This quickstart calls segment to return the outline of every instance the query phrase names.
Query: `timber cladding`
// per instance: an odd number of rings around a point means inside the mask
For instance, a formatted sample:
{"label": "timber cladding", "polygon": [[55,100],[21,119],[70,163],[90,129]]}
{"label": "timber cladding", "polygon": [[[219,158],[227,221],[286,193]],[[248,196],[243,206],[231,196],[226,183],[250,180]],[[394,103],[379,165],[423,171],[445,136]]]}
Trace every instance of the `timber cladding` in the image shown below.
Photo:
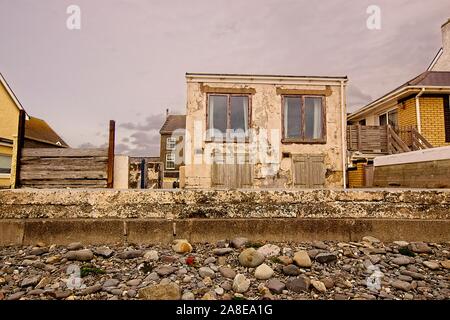
{"label": "timber cladding", "polygon": [[450,159],[430,161],[380,166],[376,166],[374,170],[374,180],[373,185],[376,187],[397,187],[420,188],[450,188]]}
{"label": "timber cladding", "polygon": [[23,148],[20,163],[20,186],[24,187],[39,188],[107,188],[108,149],[82,149],[50,148]]}

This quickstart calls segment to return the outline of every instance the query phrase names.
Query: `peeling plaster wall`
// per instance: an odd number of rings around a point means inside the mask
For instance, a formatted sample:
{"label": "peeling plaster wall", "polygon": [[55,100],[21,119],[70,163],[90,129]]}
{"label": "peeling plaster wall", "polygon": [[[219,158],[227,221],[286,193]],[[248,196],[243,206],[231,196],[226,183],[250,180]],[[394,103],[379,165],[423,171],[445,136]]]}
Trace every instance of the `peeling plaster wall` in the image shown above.
{"label": "peeling plaster wall", "polygon": [[[271,163],[267,164],[255,163],[253,174],[253,187],[280,187],[287,188],[292,187],[292,159],[288,158],[282,159],[282,153],[290,153],[294,155],[306,154],[319,155],[324,155],[326,172],[325,187],[342,187],[343,183],[342,168],[342,145],[341,136],[342,132],[341,113],[341,90],[339,82],[330,80],[329,83],[322,80],[317,84],[313,81],[306,85],[284,85],[276,83],[271,84],[251,83],[223,83],[219,81],[203,82],[187,81],[187,106],[186,129],[190,135],[187,139],[186,149],[191,146],[186,155],[190,160],[185,169],[185,188],[205,188],[212,187],[211,178],[211,165],[204,162],[204,156],[216,147],[232,147],[248,152],[247,145],[232,144],[217,144],[205,141],[204,137],[195,145],[193,139],[195,122],[201,123],[203,133],[206,129],[207,105],[207,95],[202,88],[217,88],[240,89],[254,92],[251,96],[251,121],[250,128],[258,132],[262,129],[270,130],[279,129],[279,137],[268,136],[268,142],[271,146],[276,138],[280,142],[278,150],[272,155]],[[332,91],[325,99],[326,125],[326,144],[304,144],[293,143],[289,144],[281,143],[282,115],[282,96],[277,93],[277,89],[284,89]],[[265,176],[264,172],[275,167],[275,174],[271,176]],[[344,102],[345,100],[345,86],[344,88]]]}

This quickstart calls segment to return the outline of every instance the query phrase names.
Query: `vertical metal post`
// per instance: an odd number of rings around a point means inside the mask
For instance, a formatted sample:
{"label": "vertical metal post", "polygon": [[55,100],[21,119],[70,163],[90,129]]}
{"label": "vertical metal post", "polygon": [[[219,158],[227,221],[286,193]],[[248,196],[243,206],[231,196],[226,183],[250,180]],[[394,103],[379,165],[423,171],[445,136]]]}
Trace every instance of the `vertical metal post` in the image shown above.
{"label": "vertical metal post", "polygon": [[143,159],[141,160],[140,169],[140,187],[141,189],[145,189],[145,159]]}
{"label": "vertical metal post", "polygon": [[114,120],[110,120],[109,125],[109,134],[108,153],[108,157],[107,178],[107,188],[113,188],[114,174],[114,161],[115,139],[115,122]]}
{"label": "vertical metal post", "polygon": [[26,115],[24,110],[20,110],[19,113],[18,131],[17,140],[17,144],[16,165],[16,170],[15,175],[14,188],[19,188],[20,186],[20,163],[22,155],[22,148],[24,147],[25,131],[25,127]]}

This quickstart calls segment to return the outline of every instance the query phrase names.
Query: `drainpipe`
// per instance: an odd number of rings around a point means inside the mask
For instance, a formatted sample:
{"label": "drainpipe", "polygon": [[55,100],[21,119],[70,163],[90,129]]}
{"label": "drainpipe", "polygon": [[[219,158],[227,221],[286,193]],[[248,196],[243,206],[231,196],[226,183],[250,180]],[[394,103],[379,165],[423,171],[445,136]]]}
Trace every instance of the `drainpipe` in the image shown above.
{"label": "drainpipe", "polygon": [[345,139],[346,129],[346,109],[344,97],[344,82],[342,79],[340,82],[341,110],[341,123],[342,127],[341,132],[342,154],[343,184],[343,188],[345,191],[347,182],[346,175],[346,163],[347,147]]}
{"label": "drainpipe", "polygon": [[422,88],[420,92],[416,95],[415,100],[416,113],[417,125],[418,132],[421,134],[421,121],[420,108],[420,104],[419,100],[420,96],[424,93],[425,89],[426,88]]}

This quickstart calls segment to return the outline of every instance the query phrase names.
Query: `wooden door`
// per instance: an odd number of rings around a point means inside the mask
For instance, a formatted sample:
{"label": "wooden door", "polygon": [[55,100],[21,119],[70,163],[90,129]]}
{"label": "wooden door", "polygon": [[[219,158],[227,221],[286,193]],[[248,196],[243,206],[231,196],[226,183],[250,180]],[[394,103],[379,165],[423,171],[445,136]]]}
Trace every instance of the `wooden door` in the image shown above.
{"label": "wooden door", "polygon": [[305,155],[294,155],[292,159],[293,161],[293,181],[294,187],[301,188],[323,188],[325,181],[325,176],[324,155],[311,155],[307,154]]}

